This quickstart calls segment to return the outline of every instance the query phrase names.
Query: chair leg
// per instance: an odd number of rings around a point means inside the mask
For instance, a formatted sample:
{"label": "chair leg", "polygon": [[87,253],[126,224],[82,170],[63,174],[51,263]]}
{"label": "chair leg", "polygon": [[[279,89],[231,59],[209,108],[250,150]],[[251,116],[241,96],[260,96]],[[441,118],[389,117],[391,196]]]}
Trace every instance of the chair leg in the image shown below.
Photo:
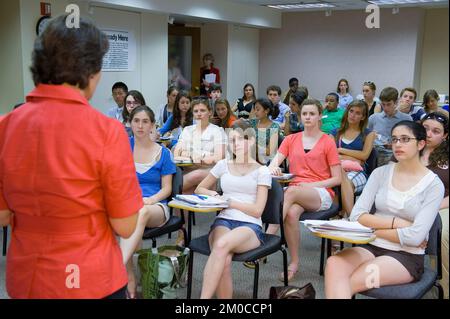
{"label": "chair leg", "polygon": [[332,240],[328,239],[327,240],[327,258],[329,258],[332,254]]}
{"label": "chair leg", "polygon": [[152,248],[156,248],[157,245],[156,240],[155,238],[152,238]]}
{"label": "chair leg", "polygon": [[259,262],[257,259],[255,262],[254,283],[253,294],[253,299],[257,299],[258,292],[258,288],[259,272]]}
{"label": "chair leg", "polygon": [[287,257],[287,253],[286,251],[282,246],[281,249],[283,256],[283,263],[284,281],[284,286],[288,286],[288,272]]}
{"label": "chair leg", "polygon": [[442,286],[437,282],[436,281],[434,285],[438,290],[438,299],[444,299],[444,292]]}
{"label": "chair leg", "polygon": [[187,293],[187,299],[191,299],[193,272],[193,268],[194,254],[192,250],[190,250],[188,265],[188,274]]}
{"label": "chair leg", "polygon": [[192,223],[195,227],[196,223],[195,213],[192,213]]}
{"label": "chair leg", "polygon": [[3,228],[3,256],[6,256],[7,248],[8,232],[8,227],[6,226],[4,227]]}
{"label": "chair leg", "polygon": [[183,226],[181,229],[183,233],[184,238],[186,239],[185,243],[185,247],[188,247],[190,242],[191,237],[190,239],[190,237],[188,238],[186,229]]}
{"label": "chair leg", "polygon": [[320,261],[319,272],[320,276],[323,276],[324,263],[325,247],[325,238],[322,238],[321,241],[321,246]]}
{"label": "chair leg", "polygon": [[344,248],[344,243],[342,240],[340,243],[340,250],[342,251]]}

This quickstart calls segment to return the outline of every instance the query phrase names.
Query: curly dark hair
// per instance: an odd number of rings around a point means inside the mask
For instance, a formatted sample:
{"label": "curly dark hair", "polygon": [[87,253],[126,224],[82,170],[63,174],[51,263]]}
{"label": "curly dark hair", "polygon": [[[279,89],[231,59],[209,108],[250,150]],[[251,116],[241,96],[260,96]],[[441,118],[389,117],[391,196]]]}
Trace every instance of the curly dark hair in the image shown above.
{"label": "curly dark hair", "polygon": [[188,92],[184,90],[180,90],[178,94],[175,101],[173,112],[173,120],[171,125],[170,128],[171,131],[176,128],[182,126],[182,128],[193,124],[193,117],[192,106],[186,114],[184,125],[181,125],[181,114],[178,106],[180,101],[183,97],[187,98],[192,103],[192,99],[189,93],[190,92]]}
{"label": "curly dark hair", "polygon": [[440,167],[438,168],[448,167],[449,163],[449,135],[448,116],[443,112],[432,112],[424,117],[422,120],[422,124],[427,120],[434,120],[439,122],[443,126],[444,130],[444,134],[447,134],[446,138],[442,141],[440,145],[432,151],[429,157],[429,166],[432,167]]}
{"label": "curly dark hair", "polygon": [[79,28],[68,28],[66,25],[67,14],[55,18],[51,20],[42,35],[36,39],[32,56],[32,65],[30,69],[32,74],[35,85],[42,84],[48,84],[59,85],[65,83],[84,89],[88,86],[90,77],[95,74],[101,71],[103,56],[108,52],[109,44],[106,35],[99,30],[93,23],[81,18]]}

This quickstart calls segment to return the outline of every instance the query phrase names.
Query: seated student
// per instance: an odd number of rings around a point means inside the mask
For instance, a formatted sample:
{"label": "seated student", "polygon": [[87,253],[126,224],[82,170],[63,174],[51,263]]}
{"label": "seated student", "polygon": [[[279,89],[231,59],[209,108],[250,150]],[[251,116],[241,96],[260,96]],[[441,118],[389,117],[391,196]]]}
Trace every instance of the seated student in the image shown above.
{"label": "seated student", "polygon": [[[367,181],[367,175],[365,171],[366,167],[365,163],[373,149],[373,143],[377,134],[367,129],[368,119],[368,107],[365,101],[359,100],[355,100],[350,103],[344,114],[340,128],[333,130],[331,133],[335,138],[337,149],[341,160],[342,169],[341,195],[344,215],[347,215],[351,213],[354,203],[354,193],[362,191]],[[353,168],[346,169],[346,162],[342,162],[343,160],[347,161],[351,161],[351,164],[358,164],[361,170],[356,170]]]}
{"label": "seated student", "polygon": [[191,105],[191,98],[188,91],[181,90],[177,95],[174,104],[173,114],[169,116],[169,117],[165,124],[157,132],[162,136],[173,136],[168,146],[171,150],[178,142],[179,137],[184,127],[189,126],[193,124],[193,115]]}
{"label": "seated student", "polygon": [[378,167],[388,163],[392,155],[392,151],[390,143],[390,132],[395,124],[403,120],[412,120],[411,116],[403,113],[397,110],[396,106],[398,99],[398,91],[392,87],[388,87],[383,89],[380,95],[381,104],[383,109],[382,113],[375,113],[369,117],[369,121],[368,128],[377,134],[374,145],[378,153]]}
{"label": "seated student", "polygon": [[424,110],[421,106],[413,106],[416,99],[417,93],[414,88],[404,88],[400,94],[400,99],[398,105],[398,110],[406,114],[409,114],[415,122],[419,122],[426,114]]}
{"label": "seated student", "polygon": [[428,114],[423,118],[422,123],[426,130],[427,134],[426,146],[421,157],[422,164],[439,176],[445,187],[445,197],[441,203],[440,208],[440,213],[443,227],[442,232],[442,259],[443,263],[442,267],[443,273],[443,277],[441,283],[444,289],[444,296],[448,299],[449,294],[448,263],[449,259],[448,256],[449,248],[448,244],[449,204],[449,156],[448,152],[449,146],[449,121],[446,113],[433,112]]}
{"label": "seated student", "polygon": [[128,135],[128,136],[132,136],[132,133],[130,119],[130,115],[133,109],[137,107],[142,105],[146,105],[145,100],[143,96],[140,92],[135,90],[130,90],[127,94],[125,98],[125,107],[123,108],[122,117],[123,119],[122,124],[123,122],[125,128]]}
{"label": "seated student", "polygon": [[[190,159],[195,164],[191,167],[184,168],[183,189],[183,194],[192,194],[201,181],[208,175],[213,165],[224,158],[227,141],[225,133],[223,129],[209,122],[212,112],[207,99],[203,100],[194,100],[192,103],[192,108],[195,121],[196,124],[184,128],[174,149],[174,156],[175,160],[183,160]],[[181,245],[185,239],[181,237],[183,233],[180,231],[177,243]]]}
{"label": "seated student", "polygon": [[167,91],[167,103],[159,108],[159,112],[156,123],[158,127],[162,127],[173,113],[176,98],[179,92],[179,89],[175,86],[170,86]]}
{"label": "seated student", "polygon": [[253,108],[254,106],[254,102],[256,99],[254,86],[250,83],[246,83],[244,86],[243,91],[243,97],[238,99],[235,104],[232,108],[232,111],[235,112],[238,118],[242,118],[247,119],[251,117],[252,117]]}
{"label": "seated student", "polygon": [[[424,254],[428,235],[438,212],[444,193],[444,187],[438,176],[423,165],[420,160],[420,155],[426,143],[426,131],[420,124],[410,121],[401,121],[392,128],[392,139],[394,154],[398,162],[375,169],[372,173],[362,194],[357,201],[351,213],[350,220],[375,229],[376,239],[369,244],[346,249],[327,259],[325,274],[325,293],[327,298],[351,298],[354,294],[370,289],[367,278],[372,272],[367,273],[368,266],[377,267],[378,278],[377,285],[381,286],[411,283],[420,279],[424,270]],[[375,203],[376,210],[374,214],[369,213]]]}
{"label": "seated student", "polygon": [[271,118],[277,118],[279,111],[278,107],[273,105],[269,99],[262,98],[256,100],[254,105],[256,118],[248,120],[251,125],[256,132],[257,144],[257,158],[260,163],[267,164],[274,156],[278,147],[278,142],[281,131],[279,124],[276,122],[271,120]]}
{"label": "seated student", "polygon": [[289,106],[290,110],[285,113],[285,120],[284,137],[294,133],[297,133],[303,130],[303,126],[300,120],[300,107],[303,102],[307,97],[307,95],[304,91],[300,90],[290,95],[289,102]]}
{"label": "seated student", "polygon": [[211,123],[223,128],[230,128],[232,125],[237,119],[236,117],[231,110],[230,104],[229,104],[228,100],[219,98],[215,100],[215,108],[214,106],[215,112],[214,116],[211,120]]}
{"label": "seated student", "polygon": [[118,120],[123,123],[123,118],[122,114],[125,103],[125,98],[128,92],[128,88],[126,84],[122,82],[116,82],[112,87],[112,95],[116,105],[108,110],[107,112],[107,116]]}
{"label": "seated student", "polygon": [[214,189],[218,179],[220,179],[220,184],[223,194],[222,198],[227,200],[229,207],[221,211],[211,227],[209,240],[211,252],[204,270],[201,298],[211,298],[214,294],[221,299],[229,299],[233,297],[233,288],[231,272],[232,257],[234,253],[242,253],[257,248],[264,240],[261,217],[267,201],[268,190],[271,186],[271,176],[268,168],[259,164],[256,159],[256,136],[247,121],[239,120],[233,124],[233,131],[229,134],[231,157],[220,161],[213,167],[207,176],[198,186],[195,192],[199,194],[218,196],[218,194]]}
{"label": "seated student", "polygon": [[369,118],[372,114],[381,112],[381,110],[380,101],[378,97],[376,97],[376,86],[374,82],[368,81],[363,83],[363,87],[362,90],[363,94],[361,94],[356,97],[356,100],[362,100],[367,103],[369,109],[368,116]]}
{"label": "seated student", "polygon": [[288,105],[290,100],[290,96],[298,90],[299,86],[299,81],[297,78],[293,77],[294,78],[290,78],[288,84],[289,82],[289,90],[286,91],[283,98],[282,99],[284,104]]}
{"label": "seated student", "polygon": [[130,119],[133,136],[130,141],[136,168],[136,172],[143,196],[144,205],[139,212],[136,228],[132,235],[126,239],[121,238],[120,243],[123,257],[123,261],[126,266],[128,274],[128,298],[135,298],[136,294],[136,283],[132,258],[133,254],[141,242],[145,227],[159,227],[165,224],[170,217],[167,199],[171,194],[172,190],[172,175],[176,173],[176,167],[172,159],[170,151],[166,148],[155,143],[150,137],[155,129],[155,117],[153,112],[148,106],[139,106],[132,111],[130,115]]}
{"label": "seated student", "polygon": [[339,103],[338,107],[345,110],[348,105],[353,101],[353,98],[349,93],[350,90],[348,81],[345,79],[340,79],[338,83],[338,85],[336,91],[339,97]]}
{"label": "seated student", "polygon": [[277,107],[279,111],[278,115],[275,117],[271,117],[270,119],[278,123],[278,124],[283,131],[285,125],[284,121],[285,117],[284,118],[285,113],[289,111],[289,106],[284,103],[280,101],[281,95],[281,89],[280,87],[275,85],[271,85],[266,89],[267,98],[271,101],[273,105]]}
{"label": "seated student", "polygon": [[[433,112],[437,112],[441,110],[443,110],[439,105],[439,100],[440,98],[438,94],[435,90],[431,89],[425,92],[423,98],[423,105],[424,111],[428,114]],[[444,111],[448,113],[448,111],[444,110]]]}
{"label": "seated student", "polygon": [[[306,211],[320,211],[329,209],[332,205],[335,194],[331,187],[341,184],[341,168],[336,146],[332,137],[323,133],[320,129],[320,123],[322,112],[322,107],[319,101],[311,99],[306,99],[301,106],[301,120],[304,126],[304,131],[296,134],[291,134],[284,139],[276,155],[268,167],[273,175],[281,175],[280,165],[287,158],[289,162],[289,172],[295,175],[293,179],[285,193],[284,197],[283,212],[286,238],[291,259],[288,269],[288,280],[291,281],[298,272],[299,262],[298,250],[300,246],[299,225],[299,219],[301,214]],[[270,225],[266,233],[274,234],[278,231],[279,225]],[[280,279],[284,278],[282,273]]]}
{"label": "seated student", "polygon": [[210,96],[209,103],[212,108],[213,115],[215,112],[215,108],[214,110],[215,102],[216,100],[222,98],[222,95],[223,93],[221,85],[215,83],[211,85],[210,90]]}
{"label": "seated student", "polygon": [[325,133],[329,135],[331,131],[340,127],[343,115],[344,115],[345,109],[338,108],[339,100],[339,96],[335,93],[330,93],[326,96],[325,103],[325,107],[323,111],[322,117],[322,121],[321,130]]}

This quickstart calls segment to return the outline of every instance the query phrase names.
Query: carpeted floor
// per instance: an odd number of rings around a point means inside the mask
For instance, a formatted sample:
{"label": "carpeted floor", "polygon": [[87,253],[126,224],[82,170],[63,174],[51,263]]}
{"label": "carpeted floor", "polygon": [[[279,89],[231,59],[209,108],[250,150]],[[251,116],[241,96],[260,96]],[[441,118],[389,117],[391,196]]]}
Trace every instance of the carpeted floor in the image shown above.
{"label": "carpeted floor", "polygon": [[[324,285],[323,278],[319,274],[320,246],[321,241],[302,226],[301,227],[301,238],[300,255],[301,259],[299,271],[295,280],[289,283],[296,286],[302,286],[310,282],[312,283],[316,291],[316,298],[320,299],[324,298]],[[269,290],[271,286],[280,286],[283,284],[277,279],[282,271],[282,254],[280,252],[269,256],[267,263],[260,267],[258,298],[263,299],[268,298],[269,294]],[[241,263],[233,262],[233,271],[234,299],[243,299],[252,298],[253,282],[254,271],[245,267]],[[208,257],[196,254],[194,264],[193,289],[192,298],[198,298],[200,294],[202,279],[202,273]],[[193,238],[201,235],[207,233],[216,214],[196,214],[196,226],[193,226]],[[8,298],[5,286],[5,265],[6,257],[0,256],[0,299]],[[173,239],[168,239],[166,235],[158,240],[158,245],[173,243],[177,234],[173,234]],[[180,288],[177,293],[179,298],[183,300],[186,296],[186,289]],[[143,247],[146,248],[151,246],[151,241],[145,241]]]}

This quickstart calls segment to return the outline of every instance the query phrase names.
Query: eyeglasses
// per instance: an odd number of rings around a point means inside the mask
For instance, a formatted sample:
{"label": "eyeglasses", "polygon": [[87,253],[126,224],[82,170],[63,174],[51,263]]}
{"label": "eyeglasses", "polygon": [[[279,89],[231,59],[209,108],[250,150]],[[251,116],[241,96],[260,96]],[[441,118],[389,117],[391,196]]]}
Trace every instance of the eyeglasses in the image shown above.
{"label": "eyeglasses", "polygon": [[426,120],[431,119],[433,119],[443,124],[446,126],[448,121],[447,117],[438,113],[434,112],[428,114],[423,118],[422,123]]}
{"label": "eyeglasses", "polygon": [[126,101],[126,105],[139,105],[141,104],[137,101]]}
{"label": "eyeglasses", "polygon": [[391,140],[392,144],[396,144],[400,141],[401,144],[405,144],[409,143],[410,140],[416,139],[417,138],[403,136],[399,138],[395,137],[392,137]]}

